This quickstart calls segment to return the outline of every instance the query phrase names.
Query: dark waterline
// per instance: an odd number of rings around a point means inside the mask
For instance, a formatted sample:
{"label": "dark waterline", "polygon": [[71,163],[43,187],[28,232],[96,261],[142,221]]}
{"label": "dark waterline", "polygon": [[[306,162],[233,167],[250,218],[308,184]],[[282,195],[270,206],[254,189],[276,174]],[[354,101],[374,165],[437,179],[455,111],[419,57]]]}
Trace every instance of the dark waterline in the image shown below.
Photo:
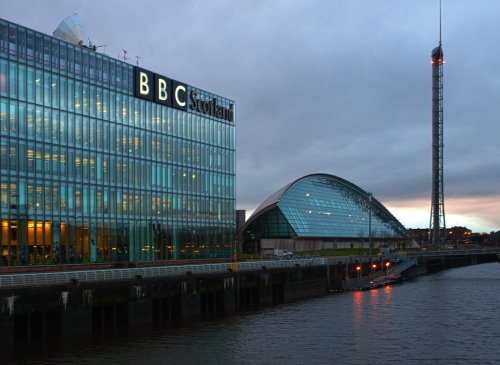
{"label": "dark waterline", "polygon": [[167,364],[331,364],[500,364],[500,312],[498,308],[500,301],[500,264],[492,263],[450,270],[416,279],[403,284],[370,291],[335,294],[324,297],[190,325],[179,328],[154,331],[145,329],[132,329],[127,333],[82,339],[76,344],[70,344],[68,339],[63,339],[57,344],[26,348],[11,359],[11,363],[34,364]]}

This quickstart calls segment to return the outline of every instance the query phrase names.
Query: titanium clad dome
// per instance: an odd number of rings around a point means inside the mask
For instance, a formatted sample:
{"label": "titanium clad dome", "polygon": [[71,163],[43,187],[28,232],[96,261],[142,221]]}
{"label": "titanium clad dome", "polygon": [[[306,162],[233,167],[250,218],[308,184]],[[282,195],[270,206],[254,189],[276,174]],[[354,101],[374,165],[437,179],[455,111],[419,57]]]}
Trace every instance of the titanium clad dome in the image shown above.
{"label": "titanium clad dome", "polygon": [[81,19],[77,14],[68,16],[64,19],[53,33],[53,36],[57,38],[71,43],[77,45],[82,41],[83,41],[84,35],[83,27]]}
{"label": "titanium clad dome", "polygon": [[264,201],[249,219],[242,230],[256,233],[260,237],[284,238],[288,237],[358,239],[369,237],[369,217],[371,209],[371,228],[373,237],[381,239],[406,238],[407,232],[403,225],[378,201],[367,192],[346,180],[327,174],[313,174],[301,178],[283,187]]}

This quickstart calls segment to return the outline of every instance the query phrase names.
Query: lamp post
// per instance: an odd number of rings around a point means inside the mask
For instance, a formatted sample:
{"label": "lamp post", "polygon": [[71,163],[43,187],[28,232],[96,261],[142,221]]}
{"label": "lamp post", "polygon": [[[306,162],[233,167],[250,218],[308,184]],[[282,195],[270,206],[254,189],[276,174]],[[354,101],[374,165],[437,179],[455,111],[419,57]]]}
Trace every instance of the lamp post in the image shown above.
{"label": "lamp post", "polygon": [[356,265],[356,269],[358,274],[358,286],[360,286],[361,269],[361,267],[359,264],[357,267]]}
{"label": "lamp post", "polygon": [[386,267],[386,278],[388,278],[388,272],[390,264],[389,260],[385,265]]}
{"label": "lamp post", "polygon": [[369,250],[370,262],[372,262],[373,247],[372,244],[372,231],[371,227],[372,213],[372,194],[370,193],[368,193],[369,205],[369,229],[368,227],[369,233]]}

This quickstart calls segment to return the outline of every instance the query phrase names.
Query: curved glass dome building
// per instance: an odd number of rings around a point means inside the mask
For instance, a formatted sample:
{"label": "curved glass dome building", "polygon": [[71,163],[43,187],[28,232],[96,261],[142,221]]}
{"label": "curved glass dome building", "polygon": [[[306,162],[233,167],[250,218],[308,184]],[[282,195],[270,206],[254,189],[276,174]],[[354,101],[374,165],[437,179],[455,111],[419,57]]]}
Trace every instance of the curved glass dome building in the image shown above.
{"label": "curved glass dome building", "polygon": [[242,228],[243,242],[243,250],[249,252],[274,248],[284,248],[296,251],[307,251],[345,247],[354,247],[367,246],[371,237],[373,243],[377,246],[383,246],[407,242],[409,237],[406,229],[381,203],[364,190],[344,179],[326,174],[311,174],[298,179],[285,186],[269,197],[259,206]]}

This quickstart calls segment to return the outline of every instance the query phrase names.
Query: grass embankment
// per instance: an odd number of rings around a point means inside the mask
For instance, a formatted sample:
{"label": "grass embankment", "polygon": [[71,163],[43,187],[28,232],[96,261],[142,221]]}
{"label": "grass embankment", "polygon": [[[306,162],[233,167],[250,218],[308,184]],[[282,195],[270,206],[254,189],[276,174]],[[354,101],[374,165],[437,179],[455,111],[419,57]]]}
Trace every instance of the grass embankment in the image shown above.
{"label": "grass embankment", "polygon": [[[295,253],[295,257],[311,256],[316,257],[324,257],[347,256],[369,256],[370,252],[369,248],[346,248],[344,249],[327,250],[317,251],[301,252]],[[243,253],[238,253],[237,260],[248,260],[266,258],[273,258],[270,256],[258,256],[253,254]],[[379,249],[375,248],[373,251],[373,256],[377,256],[379,253]]]}
{"label": "grass embankment", "polygon": [[[316,252],[299,253],[296,255],[303,256],[301,255],[312,256],[328,257],[335,256],[369,256],[370,252],[369,248],[344,248],[340,249],[330,250],[314,251]],[[376,256],[378,255],[379,251],[378,249],[373,249],[373,255]]]}

